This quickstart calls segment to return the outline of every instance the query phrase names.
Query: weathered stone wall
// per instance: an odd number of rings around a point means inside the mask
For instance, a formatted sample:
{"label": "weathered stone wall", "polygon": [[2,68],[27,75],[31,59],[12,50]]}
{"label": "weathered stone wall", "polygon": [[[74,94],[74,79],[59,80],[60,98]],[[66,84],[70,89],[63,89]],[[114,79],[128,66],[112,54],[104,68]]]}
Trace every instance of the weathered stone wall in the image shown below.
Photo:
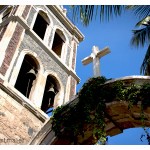
{"label": "weathered stone wall", "polygon": [[36,10],[32,7],[30,11],[30,14],[27,19],[27,23],[29,27],[31,26],[33,19],[34,16],[36,12]]}
{"label": "weathered stone wall", "polygon": [[36,132],[40,130],[42,125],[43,125],[43,122],[38,118],[30,111],[19,103],[10,95],[1,89],[0,90],[0,145],[7,144],[5,145],[12,144],[28,144],[30,140],[36,133]]}

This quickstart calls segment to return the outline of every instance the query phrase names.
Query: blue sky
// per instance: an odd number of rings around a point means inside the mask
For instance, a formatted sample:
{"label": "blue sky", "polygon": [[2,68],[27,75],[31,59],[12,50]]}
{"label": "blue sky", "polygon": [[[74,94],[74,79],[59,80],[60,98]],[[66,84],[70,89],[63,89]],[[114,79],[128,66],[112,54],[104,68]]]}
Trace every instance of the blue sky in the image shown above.
{"label": "blue sky", "polygon": [[[130,40],[132,35],[132,31],[130,31],[134,29],[135,25],[138,21],[138,18],[135,17],[133,13],[129,12],[125,12],[119,17],[115,18],[115,17],[108,22],[102,22],[101,24],[98,17],[97,19],[92,21],[90,25],[87,27],[82,26],[80,22],[75,22],[76,26],[78,27],[85,37],[84,41],[80,43],[78,47],[77,56],[76,71],[81,80],[77,87],[77,92],[81,88],[84,83],[85,82],[91,77],[93,76],[92,63],[85,66],[82,65],[81,60],[90,55],[92,51],[92,47],[95,45],[102,49],[107,46],[111,49],[111,53],[101,58],[100,63],[100,67],[101,75],[105,76],[107,78],[118,78],[126,76],[136,75],[140,75],[140,67],[142,63],[146,50],[146,48],[139,48],[131,47]],[[147,144],[146,140],[143,142],[140,141],[140,137],[142,133],[144,133],[143,129],[141,128],[137,128],[139,129],[131,129],[125,130],[123,134],[120,134],[111,138],[109,137],[108,143],[111,144],[118,144],[116,145],[123,144],[135,145],[143,144]],[[71,14],[70,10],[68,13]]]}
{"label": "blue sky", "polygon": [[83,27],[80,23],[76,23],[77,26],[84,35],[85,37],[84,41],[80,43],[78,47],[76,68],[77,74],[80,77],[81,81],[77,88],[77,92],[78,91],[85,81],[89,78],[93,76],[92,63],[86,66],[83,66],[81,62],[82,59],[90,55],[92,51],[92,47],[95,45],[102,49],[107,46],[111,49],[111,53],[103,57],[100,61],[100,66],[101,74],[106,77],[109,78],[117,78],[125,76],[135,75],[139,75],[140,73],[140,66],[143,60],[146,50],[146,48],[138,48],[131,47],[130,40],[132,35],[132,31],[130,30],[134,29],[134,27],[138,20],[133,14],[128,12],[129,13],[125,13],[120,17],[114,18],[108,22],[106,22],[100,23],[99,19],[95,20],[87,27]]}

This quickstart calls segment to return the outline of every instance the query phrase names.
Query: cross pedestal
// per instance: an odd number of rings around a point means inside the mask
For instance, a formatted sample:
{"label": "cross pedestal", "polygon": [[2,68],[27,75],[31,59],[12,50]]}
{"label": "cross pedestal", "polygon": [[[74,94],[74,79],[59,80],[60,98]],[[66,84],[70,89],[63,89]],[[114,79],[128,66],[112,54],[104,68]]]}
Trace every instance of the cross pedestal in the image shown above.
{"label": "cross pedestal", "polygon": [[93,67],[94,77],[96,77],[100,76],[100,58],[104,56],[109,53],[110,53],[110,49],[107,47],[101,50],[98,50],[100,49],[96,46],[93,46],[91,55],[83,59],[82,62],[83,65],[86,65],[92,62],[93,62]]}

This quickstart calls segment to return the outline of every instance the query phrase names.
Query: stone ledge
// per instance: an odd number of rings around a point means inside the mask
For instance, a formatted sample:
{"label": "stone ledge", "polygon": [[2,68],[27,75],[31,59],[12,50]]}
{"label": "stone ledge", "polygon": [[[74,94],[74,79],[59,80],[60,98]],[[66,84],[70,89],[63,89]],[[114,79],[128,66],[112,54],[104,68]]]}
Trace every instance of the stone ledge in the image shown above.
{"label": "stone ledge", "polygon": [[65,24],[66,28],[68,28],[71,33],[74,33],[77,38],[77,40],[78,38],[80,42],[83,41],[84,37],[83,35],[75,25],[73,25],[73,23],[67,18],[66,17],[58,7],[59,6],[53,5],[47,5],[47,6],[60,20]]}
{"label": "stone ledge", "polygon": [[0,83],[0,88],[6,93],[10,96],[20,104],[30,112],[34,114],[41,122],[45,122],[49,117],[41,110],[34,105],[29,99],[24,96],[13,87],[10,85],[9,85],[5,80],[4,85]]}
{"label": "stone ledge", "polygon": [[[149,84],[150,82],[150,76],[134,75],[130,76],[127,76],[119,78],[112,79],[106,82],[106,84],[112,83],[116,81],[129,81],[127,80],[131,81],[139,81],[144,80],[148,81]],[[136,82],[136,83],[137,83],[138,82]]]}

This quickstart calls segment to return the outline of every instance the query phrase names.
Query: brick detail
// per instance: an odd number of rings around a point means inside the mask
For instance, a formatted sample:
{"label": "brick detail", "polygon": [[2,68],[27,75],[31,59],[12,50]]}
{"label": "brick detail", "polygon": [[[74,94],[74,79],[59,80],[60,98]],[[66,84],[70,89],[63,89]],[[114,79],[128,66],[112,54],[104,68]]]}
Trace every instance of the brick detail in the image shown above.
{"label": "brick detail", "polygon": [[13,16],[16,12],[19,6],[19,5],[15,7],[14,7],[12,11]]}
{"label": "brick detail", "polygon": [[6,72],[9,66],[14,54],[16,49],[19,42],[19,40],[23,31],[23,27],[21,25],[17,24],[16,28],[10,41],[6,50],[5,56],[4,60],[0,69],[0,73],[3,75],[5,75]]}
{"label": "brick detail", "polygon": [[8,24],[6,25],[1,29],[0,34],[0,42],[7,28]]}
{"label": "brick detail", "polygon": [[32,6],[28,5],[25,7],[25,10],[23,12],[22,16],[25,20],[27,16],[31,7]]}
{"label": "brick detail", "polygon": [[76,57],[76,43],[74,43],[73,47],[73,51],[72,64],[72,69],[74,70],[75,69]]}

